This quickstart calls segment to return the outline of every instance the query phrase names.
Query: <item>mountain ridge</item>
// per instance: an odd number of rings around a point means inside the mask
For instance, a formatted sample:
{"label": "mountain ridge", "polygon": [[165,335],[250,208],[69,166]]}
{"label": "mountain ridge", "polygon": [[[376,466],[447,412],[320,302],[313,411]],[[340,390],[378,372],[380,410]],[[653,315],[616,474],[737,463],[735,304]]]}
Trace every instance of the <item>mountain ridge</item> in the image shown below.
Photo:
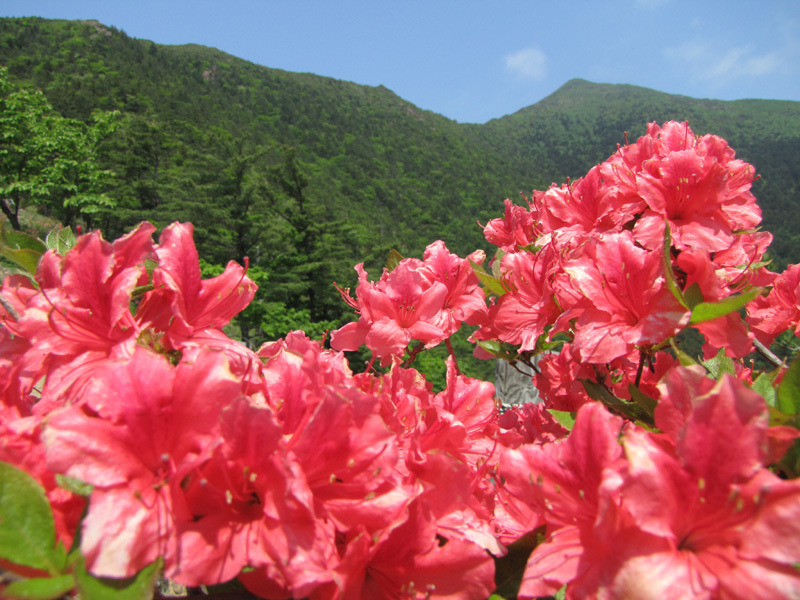
{"label": "mountain ridge", "polygon": [[[163,135],[183,149],[217,126],[240,140],[266,147],[273,163],[278,162],[281,146],[292,146],[312,177],[310,192],[326,196],[328,218],[360,219],[359,215],[372,215],[364,225],[372,235],[409,253],[420,253],[425,241],[441,237],[461,253],[484,243],[474,221],[484,222],[500,213],[502,199],[578,177],[616,150],[617,144],[635,140],[651,121],[688,120],[697,134],[714,133],[726,138],[743,159],[752,161],[764,176],[756,185],[768,228],[785,225],[787,209],[800,203],[800,190],[794,166],[800,162],[800,102],[752,99],[728,101],[690,98],[626,84],[601,84],[573,78],[541,101],[481,124],[461,123],[414,105],[384,86],[369,86],[308,73],[296,73],[256,64],[211,47],[195,44],[165,45],[129,37],[124,31],[95,22],[25,18],[0,20],[0,60],[19,83],[41,88],[62,115],[85,119],[95,110],[120,110],[134,120],[156,124]],[[152,216],[157,223],[183,214],[165,193],[189,194],[188,183],[171,186],[164,182],[164,201]],[[791,238],[778,253],[786,262],[792,243]],[[789,225],[800,230],[800,218],[789,217]]]}

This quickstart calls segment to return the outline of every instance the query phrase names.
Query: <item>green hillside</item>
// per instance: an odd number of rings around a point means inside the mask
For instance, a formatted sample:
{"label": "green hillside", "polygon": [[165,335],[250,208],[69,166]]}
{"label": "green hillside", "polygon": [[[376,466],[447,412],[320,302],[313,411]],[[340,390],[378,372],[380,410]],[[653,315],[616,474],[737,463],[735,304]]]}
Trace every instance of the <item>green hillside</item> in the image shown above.
{"label": "green hillside", "polygon": [[568,82],[553,94],[534,105],[486,124],[487,135],[513,150],[508,165],[510,169],[531,180],[563,182],[567,176],[578,177],[589,167],[614,152],[618,143],[624,143],[623,131],[632,142],[645,132],[646,124],[655,121],[661,123],[668,120],[688,121],[697,134],[712,133],[724,137],[737,152],[738,157],[754,164],[761,177],[754,185],[753,189],[763,210],[764,228],[775,234],[772,250],[776,262],[783,266],[790,262],[800,262],[800,117],[800,102],[757,100],[724,101],[695,99],[683,96],[666,94],[631,85],[600,85],[577,79]]}
{"label": "green hillside", "polygon": [[174,220],[193,220],[201,255],[214,265],[249,256],[252,274],[262,282],[261,313],[250,316],[254,329],[270,322],[269,336],[299,324],[322,332],[349,314],[330,283],[354,284],[353,264],[365,261],[369,270],[378,271],[391,248],[417,257],[432,240],[442,239],[460,255],[486,245],[479,225],[502,213],[502,200],[580,176],[624,142],[624,131],[632,141],[644,132],[647,121],[688,120],[696,132],[721,134],[763,177],[753,186],[764,212],[764,226],[776,235],[772,254],[778,266],[800,261],[800,103],[762,100],[722,101],[691,99],[627,85],[602,85],[574,79],[537,104],[481,125],[461,124],[413,105],[387,89],[258,66],[212,48],[195,45],[166,46],[135,38],[94,21],[66,21],[24,18],[0,20],[0,62],[15,85],[40,90],[62,116],[88,121],[93,111],[120,111],[117,131],[101,145],[98,160],[113,173],[105,191],[117,207],[99,211],[87,225],[100,228],[111,239],[145,218],[161,227]]}
{"label": "green hillside", "polygon": [[[265,162],[277,163],[282,145],[296,147],[298,159],[307,166],[310,192],[323,201],[329,215],[364,223],[369,233],[417,252],[424,240],[433,239],[439,232],[451,230],[456,243],[467,225],[471,230],[488,197],[503,199],[503,184],[493,181],[503,162],[492,155],[477,130],[415,107],[383,87],[373,88],[307,74],[296,74],[254,65],[213,49],[191,45],[172,48],[134,39],[100,24],[32,19],[8,19],[0,21],[0,62],[8,67],[12,77],[43,90],[58,111],[67,116],[87,119],[93,109],[125,111],[142,128],[142,120],[159,131],[149,133],[165,138],[159,146],[172,145],[172,156],[165,156],[167,169],[174,167],[211,127],[219,127],[242,143],[266,148]],[[162,199],[168,205],[188,190],[183,183]],[[181,216],[179,209],[159,205],[156,216]],[[493,207],[483,209],[484,218],[495,213]],[[167,189],[173,181],[158,181]],[[142,148],[147,140],[133,140]],[[463,242],[463,250],[475,244]]]}

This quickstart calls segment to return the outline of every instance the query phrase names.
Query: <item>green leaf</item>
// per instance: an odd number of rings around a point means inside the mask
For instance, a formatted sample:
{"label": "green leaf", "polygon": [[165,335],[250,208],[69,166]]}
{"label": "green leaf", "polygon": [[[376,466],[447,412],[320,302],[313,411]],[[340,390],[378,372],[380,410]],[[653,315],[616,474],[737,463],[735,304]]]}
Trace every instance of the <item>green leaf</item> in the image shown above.
{"label": "green leaf", "polygon": [[474,272],[486,290],[499,296],[502,296],[506,291],[500,278],[494,276],[487,273],[484,268],[471,260],[468,260]]}
{"label": "green leaf", "polygon": [[681,305],[687,308],[691,308],[683,295],[674,274],[671,258],[671,230],[668,222],[665,222],[665,234],[662,255],[662,262],[664,269],[666,282],[668,288]]}
{"label": "green leaf", "polygon": [[579,380],[588,394],[592,399],[600,401],[608,407],[625,416],[634,420],[641,420],[645,422],[652,421],[648,416],[637,404],[624,401],[613,394],[602,384],[588,380]]}
{"label": "green leaf", "polygon": [[503,343],[497,340],[477,340],[476,344],[487,352],[496,356],[500,351],[502,344]]}
{"label": "green leaf", "polygon": [[518,246],[519,251],[526,251],[530,253],[535,254],[542,250],[543,246],[539,246],[534,243],[524,246]]}
{"label": "green leaf", "polygon": [[75,578],[70,574],[48,578],[31,578],[12,582],[0,593],[0,597],[22,600],[50,600],[61,597],[71,591],[75,586]]}
{"label": "green leaf", "polygon": [[50,231],[47,236],[45,242],[47,249],[54,250],[58,255],[63,255],[73,247],[77,240],[71,228],[59,226]]}
{"label": "green leaf", "polygon": [[[155,261],[151,259],[145,259],[144,264],[148,277],[151,278],[155,269],[159,265],[158,261]],[[210,277],[204,273],[203,277]],[[216,274],[221,274],[222,270],[221,272]],[[201,265],[202,268],[202,262]]]}
{"label": "green leaf", "polygon": [[132,577],[122,579],[104,578],[95,577],[86,570],[83,556],[76,563],[74,570],[79,594],[82,600],[152,600],[156,579],[162,568],[163,560],[159,558]]}
{"label": "green leaf", "polygon": [[561,411],[552,409],[548,409],[551,415],[555,418],[557,422],[570,431],[574,428],[575,420],[576,413],[574,412]]}
{"label": "green leaf", "polygon": [[727,297],[720,301],[711,303],[707,302],[702,302],[693,307],[690,320],[690,324],[695,324],[705,322],[737,311],[741,308],[748,302],[765,292],[765,288],[755,287],[743,293]]}
{"label": "green leaf", "polygon": [[774,381],[774,377],[767,373],[760,373],[753,384],[752,389],[761,395],[765,400],[768,406],[775,407],[776,405],[777,396],[776,391],[773,385]]}
{"label": "green leaf", "polygon": [[387,272],[393,271],[399,264],[403,260],[403,256],[395,249],[391,249],[385,265]]}
{"label": "green leaf", "polygon": [[0,255],[1,255],[22,269],[31,274],[35,273],[39,260],[46,249],[44,245],[38,238],[26,233],[7,228],[4,220],[0,226]]}
{"label": "green leaf", "polygon": [[499,279],[501,278],[501,267],[502,259],[507,253],[499,247],[495,252],[491,266],[492,275]]}
{"label": "green leaf", "polygon": [[0,557],[17,564],[43,570],[52,574],[58,574],[65,566],[66,556],[61,546],[56,547],[54,520],[44,489],[29,475],[17,467],[0,461]]}
{"label": "green leaf", "polygon": [[94,488],[94,486],[73,477],[60,474],[56,474],[55,477],[58,486],[75,494],[86,497],[90,496]]}
{"label": "green leaf", "polygon": [[498,358],[511,362],[517,359],[518,355],[516,346],[496,340],[480,340],[475,343],[487,352]]}
{"label": "green leaf", "polygon": [[0,255],[1,255],[28,273],[35,274],[37,266],[42,254],[30,249],[12,249],[4,246],[0,248]]}
{"label": "green leaf", "polygon": [[700,304],[704,302],[704,298],[701,290],[699,285],[695,280],[683,293],[686,301],[691,309]]}
{"label": "green leaf", "polygon": [[784,375],[777,391],[777,408],[786,414],[793,415],[800,413],[800,360],[794,360]]}
{"label": "green leaf", "polygon": [[43,254],[47,249],[43,243],[39,239],[34,236],[24,232],[6,228],[4,222],[2,233],[2,240],[5,245],[12,249],[26,249]]}
{"label": "green leaf", "polygon": [[609,404],[615,404],[623,401],[622,400],[613,395],[605,386],[596,382],[588,380],[580,380],[580,381],[590,398]]}
{"label": "green leaf", "polygon": [[649,415],[653,417],[657,402],[655,399],[645,394],[637,387],[630,382],[628,389],[632,399],[637,404]]}
{"label": "green leaf", "polygon": [[670,338],[670,345],[678,360],[681,366],[687,366],[698,365],[697,361],[688,354],[681,349],[678,345],[674,338]]}
{"label": "green leaf", "polygon": [[767,405],[769,420],[768,422],[770,427],[780,425],[789,425],[800,429],[800,424],[796,415],[786,414],[777,408]]}
{"label": "green leaf", "polygon": [[547,325],[543,333],[538,336],[536,342],[533,354],[536,355],[560,351],[565,342],[569,342],[571,341],[568,335],[564,332],[559,332],[550,340],[550,332],[552,329],[552,325]]}
{"label": "green leaf", "polygon": [[724,349],[720,349],[717,355],[710,359],[702,361],[702,365],[706,368],[713,378],[720,379],[722,375],[726,373],[731,375],[735,375],[735,366],[733,360],[726,356]]}
{"label": "green leaf", "polygon": [[788,479],[796,479],[800,474],[800,439],[795,439],[791,446],[776,465],[782,473]]}
{"label": "green leaf", "polygon": [[543,525],[536,529],[527,533],[507,547],[507,553],[503,556],[495,559],[495,595],[501,598],[507,597],[514,598],[518,592],[529,557],[535,548],[545,540],[545,529]]}

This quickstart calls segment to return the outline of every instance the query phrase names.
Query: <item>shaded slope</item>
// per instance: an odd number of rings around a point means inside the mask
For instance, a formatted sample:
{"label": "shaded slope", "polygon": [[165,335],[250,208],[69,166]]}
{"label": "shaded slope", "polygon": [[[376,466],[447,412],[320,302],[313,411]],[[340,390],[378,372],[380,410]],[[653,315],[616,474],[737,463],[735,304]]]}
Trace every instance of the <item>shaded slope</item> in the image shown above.
{"label": "shaded slope", "polygon": [[578,176],[609,155],[624,138],[635,139],[650,121],[688,120],[697,134],[712,132],[727,138],[740,157],[754,163],[762,178],[754,188],[764,211],[765,226],[776,234],[775,252],[782,261],[800,261],[800,193],[797,170],[800,159],[800,103],[758,100],[726,102],[671,95],[629,85],[603,85],[574,79],[539,103],[483,125],[462,124],[418,108],[381,86],[371,87],[309,74],[292,73],[256,65],[214,49],[196,45],[164,46],[137,39],[96,22],[0,19],[0,60],[17,80],[41,88],[64,116],[87,118],[93,109],[116,109],[162,126],[172,147],[161,172],[170,177],[168,199],[152,209],[156,223],[183,216],[181,207],[195,191],[189,155],[197,152],[204,132],[218,126],[239,139],[268,149],[268,160],[278,163],[282,146],[294,146],[310,180],[309,193],[324,203],[328,221],[345,219],[360,227],[364,244],[379,253],[393,245],[405,254],[419,254],[428,242],[440,237],[461,254],[484,242],[476,223],[499,215],[503,198]]}

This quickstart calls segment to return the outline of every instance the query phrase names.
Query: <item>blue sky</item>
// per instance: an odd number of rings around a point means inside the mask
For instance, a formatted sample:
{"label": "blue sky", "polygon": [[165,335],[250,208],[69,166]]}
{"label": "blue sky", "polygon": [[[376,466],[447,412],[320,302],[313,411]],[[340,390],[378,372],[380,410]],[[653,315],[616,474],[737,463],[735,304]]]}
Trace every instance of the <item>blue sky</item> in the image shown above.
{"label": "blue sky", "polygon": [[328,76],[367,85],[383,85],[414,104],[462,122],[482,122],[514,112],[545,97],[576,76],[600,83],[629,83],[675,94],[714,99],[764,98],[800,101],[800,0],[585,0],[581,1],[437,0],[304,1],[300,0],[2,0],[0,16],[40,16],[48,18],[95,19],[125,31],[128,35],[165,44],[199,43],[269,67]]}

